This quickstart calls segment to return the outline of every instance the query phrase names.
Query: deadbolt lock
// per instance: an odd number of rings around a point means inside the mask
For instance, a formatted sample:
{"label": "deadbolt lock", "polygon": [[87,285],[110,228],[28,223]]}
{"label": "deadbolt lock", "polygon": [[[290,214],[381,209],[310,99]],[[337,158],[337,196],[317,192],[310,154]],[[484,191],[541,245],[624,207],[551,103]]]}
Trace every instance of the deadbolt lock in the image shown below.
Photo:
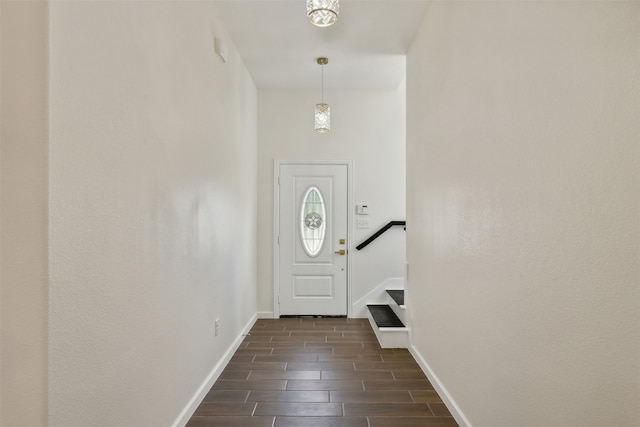
{"label": "deadbolt lock", "polygon": [[342,238],[340,239],[339,240],[339,244],[344,245],[346,243],[346,239]]}

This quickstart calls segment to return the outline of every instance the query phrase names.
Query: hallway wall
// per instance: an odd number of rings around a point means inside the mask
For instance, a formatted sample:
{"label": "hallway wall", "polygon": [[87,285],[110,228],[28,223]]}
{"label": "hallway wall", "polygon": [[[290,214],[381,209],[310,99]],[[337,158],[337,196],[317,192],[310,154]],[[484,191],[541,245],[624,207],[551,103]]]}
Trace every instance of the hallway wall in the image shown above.
{"label": "hallway wall", "polygon": [[[404,84],[395,91],[325,91],[325,99],[331,106],[331,132],[324,134],[315,133],[313,118],[314,106],[319,100],[319,91],[262,89],[258,93],[258,276],[258,309],[261,316],[273,317],[273,176],[274,160],[352,160],[354,167],[353,180],[354,204],[363,203],[370,206],[370,229],[354,229],[354,242],[348,242],[352,259],[352,285],[353,302],[366,295],[369,290],[391,277],[404,277],[405,262],[405,236],[402,227],[394,227],[380,239],[360,252],[353,248],[390,220],[405,219],[404,175],[405,149],[405,90]],[[329,80],[330,67],[325,72]],[[349,206],[350,210],[355,211],[355,206]]]}
{"label": "hallway wall", "polygon": [[47,34],[48,6],[46,2],[4,1],[0,1],[0,61],[2,68],[0,75],[0,231],[0,426],[34,427],[47,425],[47,284],[47,225],[48,159]]}
{"label": "hallway wall", "polygon": [[[170,426],[256,313],[256,127],[257,91],[238,54],[230,43],[226,65],[214,54],[214,35],[229,40],[211,2],[52,2],[50,14],[50,221],[49,426]],[[214,320],[220,318],[219,336],[214,336]]]}
{"label": "hallway wall", "polygon": [[640,2],[434,2],[408,56],[407,96],[408,222],[409,295],[414,349],[454,403],[461,421],[477,427],[640,425],[640,199],[638,191],[640,180],[640,81]]}

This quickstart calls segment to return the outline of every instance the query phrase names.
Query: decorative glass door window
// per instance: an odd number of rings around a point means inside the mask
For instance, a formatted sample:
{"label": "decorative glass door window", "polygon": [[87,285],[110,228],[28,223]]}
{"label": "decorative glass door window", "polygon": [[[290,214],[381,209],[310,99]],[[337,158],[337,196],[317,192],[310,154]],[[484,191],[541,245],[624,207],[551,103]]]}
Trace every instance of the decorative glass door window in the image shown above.
{"label": "decorative glass door window", "polygon": [[313,257],[318,256],[324,244],[326,227],[326,208],[323,196],[319,188],[315,186],[310,186],[303,195],[300,210],[300,236],[303,247],[308,256]]}

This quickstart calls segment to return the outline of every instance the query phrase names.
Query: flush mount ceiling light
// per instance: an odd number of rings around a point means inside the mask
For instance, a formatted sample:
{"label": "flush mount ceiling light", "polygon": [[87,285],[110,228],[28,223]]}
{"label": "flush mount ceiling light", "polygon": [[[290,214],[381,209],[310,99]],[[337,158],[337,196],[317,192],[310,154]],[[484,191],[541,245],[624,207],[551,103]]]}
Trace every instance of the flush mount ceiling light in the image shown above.
{"label": "flush mount ceiling light", "polygon": [[309,21],[314,25],[320,27],[327,27],[333,25],[337,20],[339,12],[339,0],[307,0],[307,10]]}
{"label": "flush mount ceiling light", "polygon": [[322,70],[321,103],[315,105],[315,130],[320,133],[327,133],[330,129],[330,109],[329,105],[324,103],[323,97],[324,91],[324,65],[328,64],[328,59],[324,57],[317,58],[317,63],[322,66]]}

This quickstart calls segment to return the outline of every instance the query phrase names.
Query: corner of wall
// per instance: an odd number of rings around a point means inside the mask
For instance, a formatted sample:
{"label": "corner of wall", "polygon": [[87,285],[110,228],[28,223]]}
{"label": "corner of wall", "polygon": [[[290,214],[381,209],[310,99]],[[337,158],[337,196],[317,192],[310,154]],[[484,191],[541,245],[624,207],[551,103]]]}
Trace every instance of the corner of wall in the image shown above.
{"label": "corner of wall", "polygon": [[241,344],[245,336],[258,318],[257,312],[251,318],[243,328],[241,332],[225,352],[217,363],[213,367],[200,386],[172,424],[172,427],[184,427],[187,423],[222,372],[227,364]]}
{"label": "corner of wall", "polygon": [[461,427],[472,427],[472,425],[460,407],[426,361],[414,345],[411,342],[409,350],[433,386],[436,391],[460,426]]}

